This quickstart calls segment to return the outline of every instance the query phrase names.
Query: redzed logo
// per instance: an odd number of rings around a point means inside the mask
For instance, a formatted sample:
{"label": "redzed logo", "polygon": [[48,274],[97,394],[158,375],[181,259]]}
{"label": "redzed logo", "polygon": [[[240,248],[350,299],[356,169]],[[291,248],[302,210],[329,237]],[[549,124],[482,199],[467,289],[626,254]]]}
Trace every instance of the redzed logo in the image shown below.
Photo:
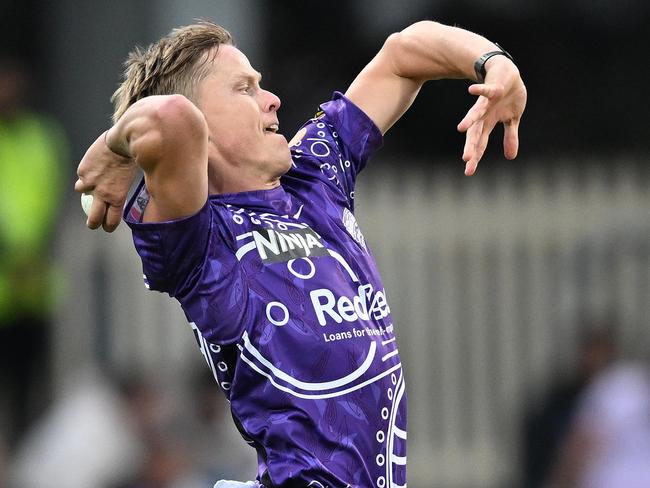
{"label": "redzed logo", "polygon": [[355,322],[359,320],[369,321],[372,318],[376,320],[387,317],[390,313],[390,309],[386,300],[385,290],[377,290],[375,293],[372,284],[366,284],[358,286],[358,294],[351,297],[344,296],[336,297],[331,290],[324,288],[311,291],[310,296],[318,321],[321,326],[326,326],[328,318],[333,319],[336,323],[349,322]]}

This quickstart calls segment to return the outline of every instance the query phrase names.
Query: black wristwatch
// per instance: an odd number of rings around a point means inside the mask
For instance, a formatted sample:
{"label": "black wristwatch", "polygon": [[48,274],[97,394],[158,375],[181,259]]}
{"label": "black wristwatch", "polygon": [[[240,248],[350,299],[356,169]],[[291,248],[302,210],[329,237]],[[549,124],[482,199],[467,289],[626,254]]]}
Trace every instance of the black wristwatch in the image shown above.
{"label": "black wristwatch", "polygon": [[475,61],[474,66],[475,71],[477,79],[479,83],[483,83],[486,75],[485,64],[490,58],[497,55],[501,55],[505,56],[509,59],[514,62],[513,57],[498,44],[496,42],[495,45],[501,50],[495,51],[491,51],[484,54]]}

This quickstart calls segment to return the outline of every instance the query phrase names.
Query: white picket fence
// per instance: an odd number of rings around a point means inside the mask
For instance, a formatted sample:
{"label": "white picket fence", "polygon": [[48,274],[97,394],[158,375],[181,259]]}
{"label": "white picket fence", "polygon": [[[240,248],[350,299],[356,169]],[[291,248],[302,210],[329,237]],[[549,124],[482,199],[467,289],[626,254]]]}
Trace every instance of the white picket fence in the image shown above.
{"label": "white picket fence", "polygon": [[[470,488],[514,486],[519,470],[518,441],[521,416],[526,400],[540,395],[552,376],[570,370],[575,351],[578,313],[615,312],[620,319],[618,331],[625,353],[636,354],[650,349],[650,283],[650,172],[646,165],[624,160],[581,165],[581,170],[570,164],[527,164],[528,170],[492,172],[484,169],[469,180],[450,170],[414,170],[410,164],[383,165],[362,175],[356,192],[357,218],[382,271],[405,366],[409,401],[409,479],[411,487]],[[67,298],[57,320],[54,370],[60,386],[80,368],[106,363],[124,370],[145,371],[179,384],[202,362],[182,312],[167,296],[144,291],[140,266],[125,225],[110,237],[84,230],[82,212],[70,207],[59,246],[60,263],[68,278]]]}

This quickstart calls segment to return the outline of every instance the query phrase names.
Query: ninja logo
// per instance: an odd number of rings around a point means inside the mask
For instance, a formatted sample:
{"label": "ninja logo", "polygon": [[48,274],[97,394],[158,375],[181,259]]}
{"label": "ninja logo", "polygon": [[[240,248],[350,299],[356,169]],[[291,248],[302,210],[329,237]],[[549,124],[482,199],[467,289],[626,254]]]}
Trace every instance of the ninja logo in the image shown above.
{"label": "ninja logo", "polygon": [[320,236],[314,231],[308,227],[290,231],[282,231],[270,229],[258,229],[253,231],[253,237],[260,256],[265,263],[284,262],[293,259],[328,255],[327,250],[321,240]]}

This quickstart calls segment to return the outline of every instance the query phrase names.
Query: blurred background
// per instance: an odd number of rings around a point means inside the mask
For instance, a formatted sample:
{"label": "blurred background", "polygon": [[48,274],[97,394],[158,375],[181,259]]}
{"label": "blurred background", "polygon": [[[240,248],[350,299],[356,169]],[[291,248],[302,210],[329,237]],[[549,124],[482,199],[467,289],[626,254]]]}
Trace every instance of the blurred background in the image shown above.
{"label": "blurred background", "polygon": [[414,106],[392,130],[357,186],[357,216],[382,271],[403,353],[409,397],[409,477],[412,488],[466,488],[590,486],[586,480],[610,480],[612,486],[650,486],[650,394],[646,368],[650,347],[650,131],[647,89],[650,3],[639,0],[490,0],[363,0],[331,2],[236,0],[0,1],[0,341],[0,488],[65,488],[208,487],[218,478],[248,479],[254,476],[254,455],[233,429],[226,404],[211,379],[180,308],[165,296],[145,292],[138,260],[124,224],[112,235],[86,230],[74,184],[77,165],[87,146],[110,125],[110,97],[119,82],[123,60],[135,44],[145,46],[177,26],[207,17],[225,26],[264,77],[264,86],[280,96],[282,133],[290,135],[336,90],[344,90],[390,33],[425,18],[465,27],[498,42],[514,56],[529,90],[529,102],[520,131],[521,154],[514,163],[502,159],[499,129],[475,177],[463,177],[462,138],[454,129],[472,102],[465,81],[436,81],[426,85]]}

